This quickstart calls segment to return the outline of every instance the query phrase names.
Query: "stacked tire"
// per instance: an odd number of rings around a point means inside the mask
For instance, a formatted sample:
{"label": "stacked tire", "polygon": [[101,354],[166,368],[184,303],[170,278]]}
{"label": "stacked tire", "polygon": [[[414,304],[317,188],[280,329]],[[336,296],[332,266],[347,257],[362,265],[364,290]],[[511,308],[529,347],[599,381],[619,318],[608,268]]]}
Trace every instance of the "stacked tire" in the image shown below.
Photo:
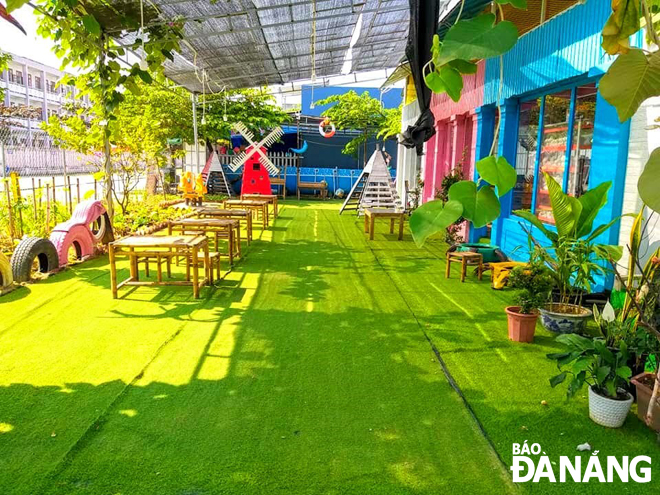
{"label": "stacked tire", "polygon": [[32,277],[32,273],[35,268],[37,272],[44,273],[53,272],[59,268],[59,263],[58,254],[51,240],[37,237],[26,237],[20,241],[12,256],[10,265],[13,278],[15,282],[29,282]]}
{"label": "stacked tire", "polygon": [[11,266],[9,260],[4,254],[0,253],[0,295],[11,288],[13,284],[13,275]]}

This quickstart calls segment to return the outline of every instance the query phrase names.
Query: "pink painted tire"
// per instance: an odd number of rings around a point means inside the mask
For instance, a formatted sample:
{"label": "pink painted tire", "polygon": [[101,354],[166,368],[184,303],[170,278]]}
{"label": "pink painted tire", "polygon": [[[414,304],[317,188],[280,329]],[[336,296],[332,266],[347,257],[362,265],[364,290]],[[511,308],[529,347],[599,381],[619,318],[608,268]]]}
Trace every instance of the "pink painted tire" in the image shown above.
{"label": "pink painted tire", "polygon": [[50,239],[57,251],[60,266],[68,265],[69,261],[69,251],[72,246],[76,249],[76,258],[83,259],[93,255],[94,247],[94,238],[88,226],[80,224],[76,225],[68,225],[68,223],[59,225],[56,229],[66,226],[66,229],[56,230],[51,234]]}
{"label": "pink painted tire", "polygon": [[89,225],[107,212],[106,210],[100,201],[92,200],[87,200],[79,203],[74,210],[70,220],[65,223],[76,224],[80,224]]}

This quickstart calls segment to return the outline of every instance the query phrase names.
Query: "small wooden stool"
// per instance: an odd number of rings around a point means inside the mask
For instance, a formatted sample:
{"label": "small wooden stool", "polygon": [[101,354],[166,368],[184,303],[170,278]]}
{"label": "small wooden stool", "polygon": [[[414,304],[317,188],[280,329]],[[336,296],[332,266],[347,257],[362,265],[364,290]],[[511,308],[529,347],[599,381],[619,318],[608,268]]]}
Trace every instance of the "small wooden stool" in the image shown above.
{"label": "small wooden stool", "polygon": [[446,278],[450,278],[451,262],[461,262],[461,282],[465,281],[466,271],[468,266],[477,266],[477,271],[479,280],[482,280],[483,270],[484,272],[483,258],[482,254],[471,252],[463,252],[455,251],[446,253]]}

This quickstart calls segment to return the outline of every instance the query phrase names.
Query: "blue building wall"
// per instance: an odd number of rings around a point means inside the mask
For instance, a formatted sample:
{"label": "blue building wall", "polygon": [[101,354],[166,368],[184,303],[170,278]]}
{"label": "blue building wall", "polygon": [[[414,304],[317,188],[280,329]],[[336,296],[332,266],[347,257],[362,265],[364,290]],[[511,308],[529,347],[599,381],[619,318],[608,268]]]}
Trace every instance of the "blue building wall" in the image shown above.
{"label": "blue building wall", "polygon": [[[385,108],[396,108],[402,103],[403,93],[403,88],[393,88],[386,92],[382,92],[379,88],[370,87],[320,86],[314,86],[313,91],[313,98],[315,102],[326,98],[333,95],[339,95],[344,94],[350,91],[354,91],[359,95],[366,91],[372,97],[381,100]],[[320,116],[322,112],[331,105],[310,107],[312,100],[312,86],[302,86],[302,93],[301,112],[303,115],[316,116]]]}
{"label": "blue building wall", "polygon": [[[600,47],[602,28],[611,11],[610,1],[587,0],[585,4],[577,5],[523,36],[512,50],[504,56],[504,82],[500,103],[501,116],[498,154],[507,158],[510,163],[515,164],[518,133],[519,102],[579,85],[597,81],[613,61]],[[630,127],[629,122],[620,123],[615,109],[598,94],[597,98],[589,182],[589,188],[606,181],[612,181],[613,185],[608,194],[608,201],[594,222],[595,227],[621,214]],[[502,208],[501,217],[492,225],[491,242],[498,245],[513,259],[528,260],[528,239],[523,227],[532,228],[530,224],[511,214],[511,192],[501,198]],[[478,120],[478,148],[488,148],[491,140],[493,121],[491,115],[495,110],[499,92],[500,60],[496,58],[487,61],[484,88],[484,106],[479,110],[484,117]],[[618,244],[619,224],[597,238],[597,243]],[[612,278],[597,280],[598,288],[610,286]],[[533,236],[542,243],[545,237],[532,227]],[[630,44],[640,46],[641,35],[633,36]],[[476,240],[480,233],[475,231],[471,238]],[[537,157],[536,179],[540,174]]]}
{"label": "blue building wall", "polygon": [[[568,80],[595,71],[604,72],[614,59],[601,49],[601,31],[611,11],[610,2],[601,0],[587,0],[586,3],[577,5],[522,36],[514,48],[504,55],[504,82],[502,94],[503,99],[520,96],[537,91],[549,85]],[[486,61],[484,89],[484,105],[496,103],[499,90],[500,58],[493,58]]]}
{"label": "blue building wall", "polygon": [[[300,173],[301,181],[308,182],[317,182],[325,180],[328,185],[328,195],[332,197],[337,189],[343,189],[345,193],[349,192],[361,173],[361,169],[316,168],[301,166]],[[296,196],[297,182],[296,167],[287,167],[286,174],[286,182],[287,196],[292,197]],[[237,195],[240,194],[242,171],[231,172],[226,166],[224,170],[232,188]],[[302,194],[313,194],[312,190],[302,190]],[[393,178],[395,177],[395,169],[391,169],[390,172]],[[279,177],[284,178],[284,170],[281,170]]]}

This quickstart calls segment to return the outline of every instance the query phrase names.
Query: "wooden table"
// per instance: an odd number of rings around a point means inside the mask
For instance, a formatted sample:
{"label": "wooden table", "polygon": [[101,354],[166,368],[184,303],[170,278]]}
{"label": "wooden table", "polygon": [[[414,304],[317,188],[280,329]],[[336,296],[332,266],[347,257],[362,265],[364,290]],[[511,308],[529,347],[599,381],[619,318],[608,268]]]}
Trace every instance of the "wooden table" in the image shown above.
{"label": "wooden table", "polygon": [[403,240],[404,220],[404,212],[399,210],[393,209],[365,208],[364,212],[365,224],[365,233],[369,233],[369,239],[373,241],[374,237],[375,223],[376,218],[381,218],[390,219],[390,233],[394,232],[395,219],[399,219],[399,227],[398,240]]}
{"label": "wooden table", "polygon": [[273,205],[273,218],[277,218],[278,214],[278,195],[254,194],[242,194],[241,197],[242,200],[266,200]]}
{"label": "wooden table", "polygon": [[269,222],[269,201],[265,200],[242,200],[238,199],[234,200],[224,200],[223,205],[225,209],[246,209],[257,213],[257,220],[260,213],[261,214],[263,230],[264,229],[268,228]]}
{"label": "wooden table", "polygon": [[451,263],[456,262],[461,264],[461,283],[465,280],[467,266],[477,266],[478,278],[482,281],[483,270],[484,272],[483,257],[481,253],[477,253],[465,251],[455,251],[446,253],[446,278],[450,278]]}
{"label": "wooden table", "polygon": [[248,245],[252,240],[252,216],[251,211],[247,210],[230,209],[226,209],[214,207],[203,207],[205,208],[200,208],[195,211],[196,215],[200,218],[220,218],[229,219],[246,220],[246,237]]}
{"label": "wooden table", "polygon": [[[124,286],[186,285],[193,287],[193,294],[195,298],[199,298],[200,288],[209,282],[211,268],[207,236],[182,236],[132,236],[124,238],[109,244],[109,259],[111,275],[111,286],[113,298],[117,299],[118,289]],[[161,260],[167,258],[169,267],[169,260],[176,257],[185,257],[187,261],[187,274],[186,281],[162,281]],[[158,269],[158,276],[157,281],[139,281],[138,263],[139,259],[155,259]],[[130,269],[130,277],[118,284],[117,279],[116,258],[123,255],[129,257]],[[203,254],[205,276],[200,277],[199,270],[200,250]],[[188,275],[192,269],[192,282]]]}
{"label": "wooden table", "polygon": [[[217,253],[228,257],[230,265],[233,265],[234,256],[241,256],[241,244],[240,221],[235,219],[199,218],[185,218],[183,219],[173,220],[168,222],[168,235],[172,235],[175,232],[179,232],[184,235],[187,233],[197,233],[207,235],[212,235],[215,239],[215,249]],[[219,239],[227,239],[228,245],[226,254],[220,252],[219,243]]]}

